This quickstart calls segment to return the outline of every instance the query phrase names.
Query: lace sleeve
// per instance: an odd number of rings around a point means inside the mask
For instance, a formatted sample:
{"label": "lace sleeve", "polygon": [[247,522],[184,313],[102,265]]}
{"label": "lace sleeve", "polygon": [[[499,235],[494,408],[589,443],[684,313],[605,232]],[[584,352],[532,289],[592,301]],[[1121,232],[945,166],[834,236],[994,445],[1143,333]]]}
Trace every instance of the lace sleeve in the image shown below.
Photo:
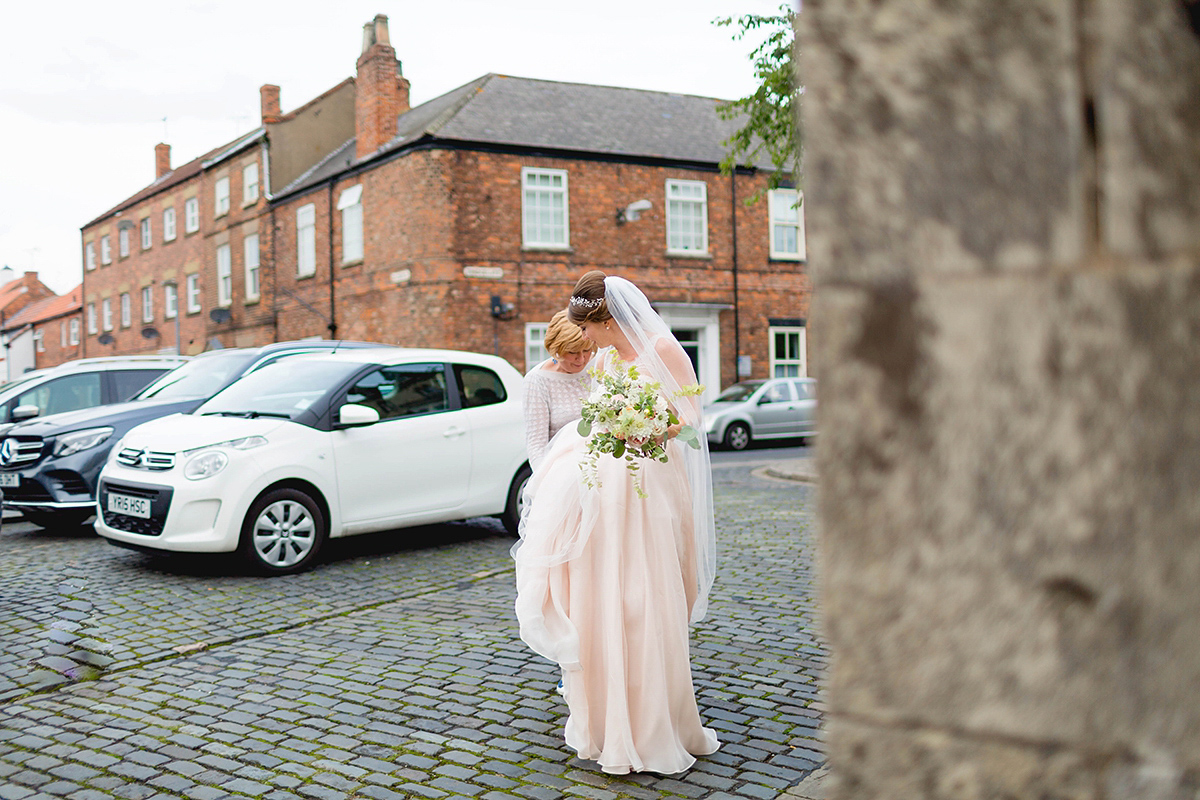
{"label": "lace sleeve", "polygon": [[525,379],[523,387],[522,400],[526,432],[527,456],[533,467],[544,456],[550,437],[550,407],[547,387],[544,381],[538,379],[535,372],[531,372]]}

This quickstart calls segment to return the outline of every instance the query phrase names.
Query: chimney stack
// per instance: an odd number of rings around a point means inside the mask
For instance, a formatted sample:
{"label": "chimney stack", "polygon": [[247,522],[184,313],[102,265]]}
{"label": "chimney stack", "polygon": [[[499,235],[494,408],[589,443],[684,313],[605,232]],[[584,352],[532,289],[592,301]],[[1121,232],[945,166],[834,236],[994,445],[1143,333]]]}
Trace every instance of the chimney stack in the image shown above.
{"label": "chimney stack", "polygon": [[355,97],[356,158],[362,158],[374,152],[395,137],[397,130],[397,116],[409,110],[409,82],[401,75],[401,66],[390,43],[387,16],[380,14],[364,26],[362,52],[357,62]]}
{"label": "chimney stack", "polygon": [[155,162],[156,180],[171,172],[170,153],[171,149],[170,144],[160,143],[155,145]]}
{"label": "chimney stack", "polygon": [[280,86],[267,84],[260,87],[261,107],[261,117],[263,125],[278,123],[282,116],[280,104]]}

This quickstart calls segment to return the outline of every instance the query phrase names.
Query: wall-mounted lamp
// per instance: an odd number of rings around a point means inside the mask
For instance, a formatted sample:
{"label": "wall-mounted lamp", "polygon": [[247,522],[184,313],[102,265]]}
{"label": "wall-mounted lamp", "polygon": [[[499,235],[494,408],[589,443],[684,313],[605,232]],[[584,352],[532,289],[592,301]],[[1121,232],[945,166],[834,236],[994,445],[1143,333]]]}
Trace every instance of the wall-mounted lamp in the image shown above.
{"label": "wall-mounted lamp", "polygon": [[514,303],[505,303],[499,295],[492,295],[490,299],[490,311],[492,316],[496,319],[510,319],[515,309]]}
{"label": "wall-mounted lamp", "polygon": [[630,222],[638,220],[642,211],[646,211],[652,208],[652,204],[649,200],[643,199],[634,202],[622,209],[616,209],[616,225],[622,225],[628,221]]}

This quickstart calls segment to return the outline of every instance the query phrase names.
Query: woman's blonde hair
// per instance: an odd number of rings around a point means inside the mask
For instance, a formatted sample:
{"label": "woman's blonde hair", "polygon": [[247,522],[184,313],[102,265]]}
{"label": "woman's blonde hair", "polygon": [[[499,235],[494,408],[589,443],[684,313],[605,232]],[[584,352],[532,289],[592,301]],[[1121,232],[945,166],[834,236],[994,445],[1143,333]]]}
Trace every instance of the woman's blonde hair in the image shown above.
{"label": "woman's blonde hair", "polygon": [[595,344],[585,337],[579,327],[568,319],[568,314],[565,309],[556,313],[551,319],[544,338],[544,344],[548,352],[553,356],[557,357],[568,354],[573,354],[595,350]]}

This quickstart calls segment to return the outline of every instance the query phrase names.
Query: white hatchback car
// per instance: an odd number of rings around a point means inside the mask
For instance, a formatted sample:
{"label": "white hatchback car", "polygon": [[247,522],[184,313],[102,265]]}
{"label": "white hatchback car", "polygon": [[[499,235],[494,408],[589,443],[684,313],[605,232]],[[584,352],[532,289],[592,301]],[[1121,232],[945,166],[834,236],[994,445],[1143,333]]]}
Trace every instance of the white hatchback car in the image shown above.
{"label": "white hatchback car", "polygon": [[146,550],[176,552],[239,552],[264,573],[285,574],[310,567],[327,538],[488,515],[497,515],[515,532],[521,491],[529,475],[520,402],[521,374],[502,358],[462,351],[391,349],[344,350],[333,354],[295,356],[265,367],[233,383],[190,414],[173,414],[132,428],[114,449],[98,480],[96,532],[115,543]]}

